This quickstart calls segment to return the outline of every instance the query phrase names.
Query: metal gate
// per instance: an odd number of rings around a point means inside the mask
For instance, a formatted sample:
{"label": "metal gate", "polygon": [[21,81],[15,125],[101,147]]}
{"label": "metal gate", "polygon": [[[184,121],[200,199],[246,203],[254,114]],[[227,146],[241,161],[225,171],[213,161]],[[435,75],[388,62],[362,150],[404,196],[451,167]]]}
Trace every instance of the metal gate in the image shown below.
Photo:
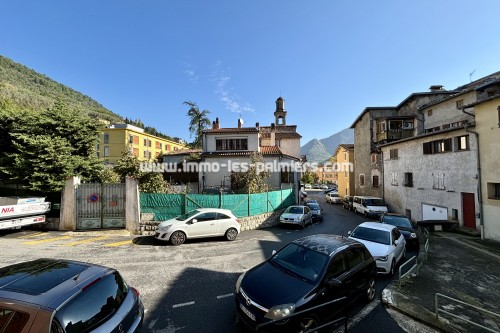
{"label": "metal gate", "polygon": [[76,229],[80,230],[89,229],[112,228],[125,228],[125,184],[100,184],[92,183],[90,184],[79,184],[76,190]]}

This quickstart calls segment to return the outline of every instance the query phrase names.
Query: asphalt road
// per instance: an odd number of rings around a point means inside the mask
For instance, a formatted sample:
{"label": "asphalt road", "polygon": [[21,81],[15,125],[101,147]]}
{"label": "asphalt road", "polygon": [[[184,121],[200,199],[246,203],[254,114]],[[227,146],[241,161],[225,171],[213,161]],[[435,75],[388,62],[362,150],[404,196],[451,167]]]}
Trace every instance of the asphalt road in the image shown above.
{"label": "asphalt road", "polygon": [[[136,287],[141,293],[146,310],[143,332],[159,333],[224,332],[238,332],[235,320],[234,285],[239,275],[269,257],[273,250],[277,250],[292,240],[308,235],[322,233],[345,235],[367,218],[342,209],[341,205],[325,204],[323,191],[309,191],[309,199],[317,198],[324,209],[324,221],[301,229],[288,226],[242,232],[235,241],[229,242],[219,239],[208,239],[188,241],[179,247],[156,242],[153,237],[131,237],[119,231],[85,232],[51,232],[19,231],[0,234],[0,266],[42,257],[72,259],[110,266],[118,269],[130,285]],[[377,281],[377,299],[369,304],[360,304],[350,315],[349,331],[362,332],[405,332],[380,303],[380,293],[392,279],[380,276]],[[408,252],[407,259],[415,254]]]}

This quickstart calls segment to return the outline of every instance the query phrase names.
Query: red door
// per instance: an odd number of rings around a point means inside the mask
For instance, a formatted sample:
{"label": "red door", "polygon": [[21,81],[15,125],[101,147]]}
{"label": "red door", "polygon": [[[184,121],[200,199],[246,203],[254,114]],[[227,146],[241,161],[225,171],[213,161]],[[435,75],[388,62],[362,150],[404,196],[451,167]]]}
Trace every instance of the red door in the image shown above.
{"label": "red door", "polygon": [[474,194],[472,193],[461,193],[462,195],[462,207],[463,217],[464,227],[474,229],[476,229],[475,206],[475,203]]}

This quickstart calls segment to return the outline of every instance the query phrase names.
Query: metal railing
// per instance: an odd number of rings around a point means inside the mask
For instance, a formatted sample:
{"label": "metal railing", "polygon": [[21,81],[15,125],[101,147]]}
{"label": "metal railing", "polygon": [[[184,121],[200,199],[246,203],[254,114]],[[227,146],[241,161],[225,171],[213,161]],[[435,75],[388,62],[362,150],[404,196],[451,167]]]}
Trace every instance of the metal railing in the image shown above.
{"label": "metal railing", "polygon": [[[404,264],[400,265],[399,270],[398,283],[398,287],[401,287],[403,279],[407,278],[410,274],[415,273],[413,274],[418,275],[418,261],[416,256],[413,256],[413,257],[406,261]],[[406,272],[402,274],[404,268],[412,264],[413,262],[413,264]]]}
{"label": "metal railing", "polygon": [[476,310],[481,311],[490,315],[496,317],[500,319],[500,315],[487,310],[453,298],[436,292],[435,297],[435,314],[437,319],[439,319],[439,312],[446,314],[464,321],[470,324],[490,332],[496,333],[500,333],[500,331],[495,330],[474,322],[468,319],[452,313],[443,309],[439,309],[439,297],[441,297],[458,303],[463,305],[468,306]]}
{"label": "metal railing", "polygon": [[[325,306],[335,303],[347,300],[345,296],[322,304],[294,313],[289,316],[279,319],[271,320],[257,325],[256,328],[257,333],[267,326],[271,325],[275,323],[283,322],[284,320],[288,320],[294,317],[296,317],[302,314],[307,313]],[[320,326],[312,328],[302,333],[311,333],[324,328],[335,324],[339,322],[344,321],[344,332],[347,332],[347,307],[345,305],[344,316],[338,318],[334,320],[324,323]]]}

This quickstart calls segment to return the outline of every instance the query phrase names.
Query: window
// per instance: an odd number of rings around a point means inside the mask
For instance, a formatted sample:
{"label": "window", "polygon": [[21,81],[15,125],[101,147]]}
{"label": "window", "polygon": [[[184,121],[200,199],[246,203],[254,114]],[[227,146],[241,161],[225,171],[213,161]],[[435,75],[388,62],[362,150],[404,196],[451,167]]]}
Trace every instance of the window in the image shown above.
{"label": "window", "polygon": [[155,145],[156,149],[162,149],[162,143],[157,141],[155,141]]}
{"label": "window", "polygon": [[360,174],[359,177],[359,184],[360,186],[364,186],[365,184],[365,174]]}
{"label": "window", "polygon": [[391,173],[391,185],[396,186],[398,186],[398,173]]}
{"label": "window", "polygon": [[407,173],[404,173],[404,182],[403,186],[408,187],[413,187],[413,174],[409,172],[405,172]]}
{"label": "window", "polygon": [[452,140],[453,139],[449,138],[447,139],[437,140],[423,143],[423,154],[434,154],[446,152],[451,152],[452,150]]}
{"label": "window", "polygon": [[371,154],[371,163],[377,163],[377,154]]}
{"label": "window", "polygon": [[500,200],[500,183],[487,183],[488,198],[491,199]]}
{"label": "window", "polygon": [[196,218],[197,222],[210,221],[217,219],[217,213],[215,212],[208,212],[206,213],[205,213],[198,215],[194,218],[195,220]]}
{"label": "window", "polygon": [[104,156],[107,157],[109,156],[109,146],[104,146]]}
{"label": "window", "polygon": [[354,248],[350,250],[349,250],[344,253],[347,270],[349,270],[355,267],[360,264],[364,261],[364,254],[362,249],[358,248]]}
{"label": "window", "polygon": [[462,136],[456,137],[456,150],[458,151],[465,150],[469,150],[469,135],[466,135]]}
{"label": "window", "polygon": [[166,147],[166,151],[171,151],[171,146],[167,144]]}
{"label": "window", "polygon": [[411,210],[407,209],[405,209],[405,215],[409,218],[407,219],[411,220]]}
{"label": "window", "polygon": [[427,116],[429,117],[433,115],[433,110],[431,109],[427,111]]}
{"label": "window", "polygon": [[391,149],[390,152],[390,159],[398,159],[398,149]]}
{"label": "window", "polygon": [[344,152],[344,160],[347,161],[347,154],[348,153]]}
{"label": "window", "polygon": [[134,136],[133,135],[129,135],[129,143],[132,144],[134,143]]}
{"label": "window", "polygon": [[457,109],[461,109],[463,106],[463,99],[458,100],[456,101],[456,105]]}
{"label": "window", "polygon": [[386,131],[386,122],[384,121],[379,121],[381,122],[377,122],[377,133],[382,133]]}
{"label": "window", "polygon": [[81,293],[66,304],[55,314],[58,321],[64,328],[67,333],[87,332],[94,330],[98,327],[112,315],[117,312],[128,292],[128,288],[119,274],[115,272],[104,277],[95,283],[85,287]]}
{"label": "window", "polygon": [[452,209],[452,220],[458,221],[458,210],[456,209]]}
{"label": "window", "polygon": [[146,146],[147,146],[147,140],[145,137],[143,140],[143,145]]}
{"label": "window", "polygon": [[403,125],[403,121],[401,120],[390,120],[389,123],[389,130],[394,130],[401,129]]}
{"label": "window", "polygon": [[372,186],[376,188],[380,187],[379,186],[379,176],[374,175],[372,178]]}
{"label": "window", "polygon": [[148,138],[148,147],[152,147],[152,140],[149,140]]}
{"label": "window", "polygon": [[19,332],[23,331],[23,328],[30,316],[26,313],[12,310],[6,308],[0,307],[0,332]]}
{"label": "window", "polygon": [[332,260],[328,268],[327,273],[328,278],[336,278],[342,274],[346,271],[345,264],[343,257],[344,257],[343,253],[340,253],[335,256]]}
{"label": "window", "polygon": [[109,135],[108,133],[104,133],[104,144],[108,144],[109,142]]}
{"label": "window", "polygon": [[139,157],[139,149],[137,148],[133,148],[133,154],[135,157]]}
{"label": "window", "polygon": [[217,139],[216,142],[216,150],[248,150],[248,141],[245,137],[245,139]]}
{"label": "window", "polygon": [[434,173],[432,174],[433,180],[433,189],[444,190],[445,190],[445,186],[444,181],[445,176],[444,173]]}

